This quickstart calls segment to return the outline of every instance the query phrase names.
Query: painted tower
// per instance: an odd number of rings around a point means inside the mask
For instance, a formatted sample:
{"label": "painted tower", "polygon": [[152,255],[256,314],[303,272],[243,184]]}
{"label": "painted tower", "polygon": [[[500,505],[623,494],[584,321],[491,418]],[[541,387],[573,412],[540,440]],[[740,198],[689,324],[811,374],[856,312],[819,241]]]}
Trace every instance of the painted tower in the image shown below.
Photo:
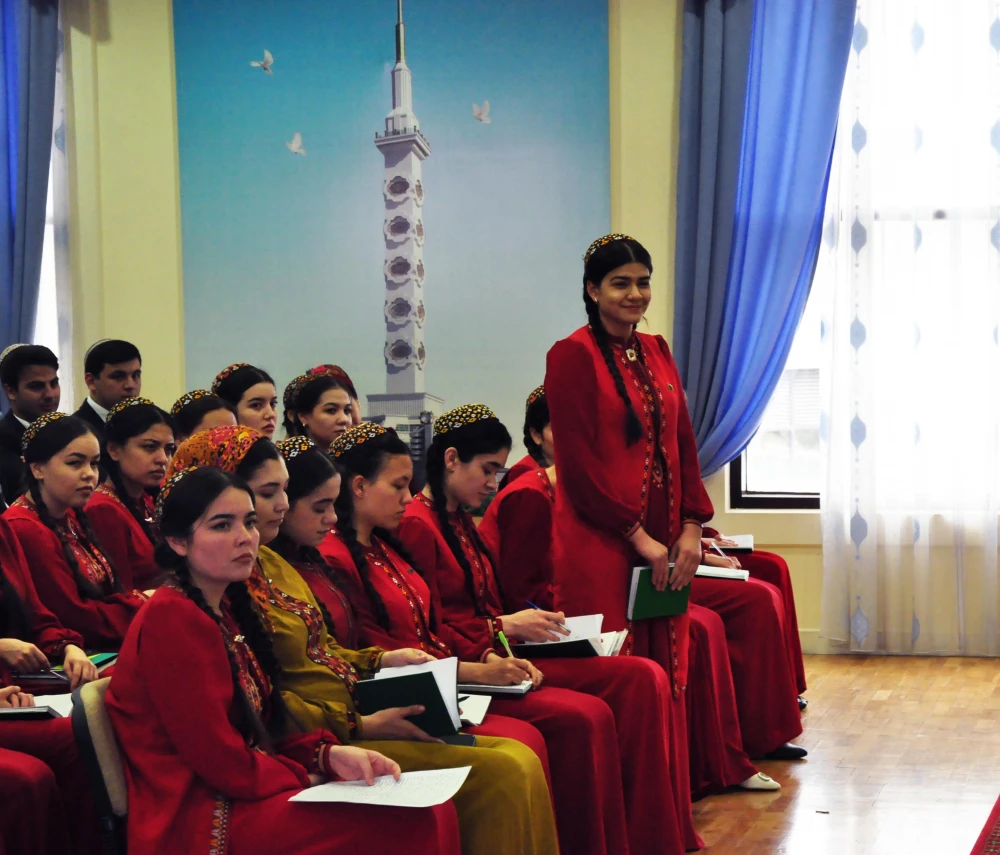
{"label": "painted tower", "polygon": [[367,395],[369,417],[397,430],[405,439],[408,432],[415,439],[427,431],[413,430],[442,411],[443,400],[425,392],[424,364],[426,355],[423,329],[425,314],[423,291],[425,270],[423,260],[424,228],[422,218],[424,191],[421,175],[422,162],[430,153],[430,147],[420,130],[419,122],[413,111],[411,73],[406,63],[402,0],[397,0],[396,61],[392,73],[392,108],[385,120],[385,132],[375,134],[375,145],[384,158],[383,192],[385,211],[383,226],[385,299],[384,308],[386,331],[384,354],[386,369],[386,393]]}

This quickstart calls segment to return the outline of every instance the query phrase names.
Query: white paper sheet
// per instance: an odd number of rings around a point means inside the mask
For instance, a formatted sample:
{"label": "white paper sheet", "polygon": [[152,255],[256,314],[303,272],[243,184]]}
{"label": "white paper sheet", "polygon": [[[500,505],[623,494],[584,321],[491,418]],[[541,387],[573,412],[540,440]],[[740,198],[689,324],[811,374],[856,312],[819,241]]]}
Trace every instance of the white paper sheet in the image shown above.
{"label": "white paper sheet", "polygon": [[64,717],[70,717],[73,705],[71,694],[61,694],[59,695],[49,695],[35,696],[35,705],[39,707],[46,706],[50,707]]}
{"label": "white paper sheet", "polygon": [[491,700],[490,696],[477,694],[463,694],[459,696],[459,702],[460,714],[462,723],[472,726],[476,726],[481,725],[486,714]]}
{"label": "white paper sheet", "polygon": [[462,693],[487,693],[491,695],[523,695],[532,689],[532,683],[530,679],[517,684],[501,686],[468,683],[458,684],[458,691]]}
{"label": "white paper sheet", "polygon": [[519,642],[518,645],[529,646],[535,646],[549,644],[555,644],[572,641],[600,639],[603,620],[603,614],[594,614],[566,618],[564,626],[569,631],[569,635],[560,637],[559,639],[545,642]]}
{"label": "white paper sheet", "polygon": [[433,675],[445,705],[449,712],[456,730],[461,726],[458,710],[457,670],[458,662],[457,657],[451,657],[441,660],[435,660],[426,663],[388,668],[382,668],[375,674],[374,679],[379,680],[427,672]]}
{"label": "white paper sheet", "polygon": [[328,783],[302,790],[289,799],[294,802],[338,802],[403,807],[426,808],[444,803],[455,795],[467,779],[472,766],[402,773],[399,781],[394,781],[391,776],[380,776],[371,787],[361,781]]}

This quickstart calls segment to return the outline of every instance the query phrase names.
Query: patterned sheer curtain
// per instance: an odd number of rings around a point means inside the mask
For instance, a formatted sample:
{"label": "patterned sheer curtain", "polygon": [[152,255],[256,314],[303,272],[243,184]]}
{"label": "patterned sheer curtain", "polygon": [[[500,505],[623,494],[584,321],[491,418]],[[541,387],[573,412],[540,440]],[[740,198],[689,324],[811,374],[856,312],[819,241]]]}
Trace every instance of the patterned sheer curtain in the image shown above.
{"label": "patterned sheer curtain", "polygon": [[826,460],[825,486],[821,497],[824,549],[823,636],[855,652],[998,654],[997,526],[1000,507],[1000,332],[1000,3],[993,0],[861,0],[858,8],[842,103],[824,236],[815,282],[824,305],[821,335],[824,349],[821,431]]}

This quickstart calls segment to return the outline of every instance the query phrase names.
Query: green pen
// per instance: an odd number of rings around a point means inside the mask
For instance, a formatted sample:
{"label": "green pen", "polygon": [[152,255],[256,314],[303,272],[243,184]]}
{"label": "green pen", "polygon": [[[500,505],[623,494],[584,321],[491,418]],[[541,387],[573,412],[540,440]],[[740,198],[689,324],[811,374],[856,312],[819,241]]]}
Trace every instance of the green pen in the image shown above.
{"label": "green pen", "polygon": [[513,654],[510,646],[504,633],[501,629],[497,634],[497,635],[503,646],[507,654],[511,659],[515,658]]}

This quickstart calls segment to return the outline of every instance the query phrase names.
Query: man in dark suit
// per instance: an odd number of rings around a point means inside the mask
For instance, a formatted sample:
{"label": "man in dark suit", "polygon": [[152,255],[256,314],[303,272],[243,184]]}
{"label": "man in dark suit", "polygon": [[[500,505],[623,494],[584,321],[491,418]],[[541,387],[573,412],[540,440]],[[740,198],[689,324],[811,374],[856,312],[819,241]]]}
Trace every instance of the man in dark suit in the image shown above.
{"label": "man in dark suit", "polygon": [[7,503],[13,502],[21,493],[23,465],[21,459],[21,438],[27,426],[41,415],[59,409],[60,389],[58,374],[59,361],[52,351],[43,345],[17,344],[6,349],[0,356],[0,383],[10,403],[10,409],[0,421],[0,492]]}

